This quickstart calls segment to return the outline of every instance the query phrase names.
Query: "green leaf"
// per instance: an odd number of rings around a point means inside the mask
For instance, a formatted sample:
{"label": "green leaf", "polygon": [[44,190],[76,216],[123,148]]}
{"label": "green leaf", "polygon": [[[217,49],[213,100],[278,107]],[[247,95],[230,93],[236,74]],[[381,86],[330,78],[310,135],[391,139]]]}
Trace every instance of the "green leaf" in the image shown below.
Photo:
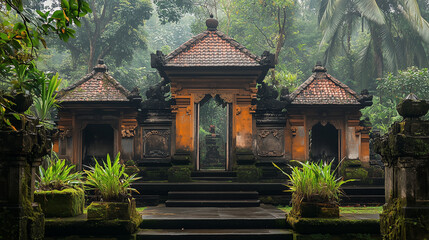
{"label": "green leaf", "polygon": [[58,19],[64,19],[64,14],[62,10],[58,10],[56,11],[52,14],[51,18]]}
{"label": "green leaf", "polygon": [[13,29],[17,31],[25,31],[25,29],[26,29],[24,24],[21,22],[17,22],[14,26],[14,27]]}

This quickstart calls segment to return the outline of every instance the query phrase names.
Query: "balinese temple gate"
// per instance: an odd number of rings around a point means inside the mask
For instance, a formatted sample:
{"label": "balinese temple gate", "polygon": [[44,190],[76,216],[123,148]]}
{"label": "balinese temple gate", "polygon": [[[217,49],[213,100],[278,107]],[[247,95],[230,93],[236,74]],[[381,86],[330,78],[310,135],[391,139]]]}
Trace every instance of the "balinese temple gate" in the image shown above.
{"label": "balinese temple gate", "polygon": [[100,157],[108,153],[113,154],[120,152],[123,161],[133,160],[145,180],[191,181],[191,173],[236,172],[239,181],[255,181],[278,178],[278,173],[271,163],[288,164],[292,160],[334,160],[336,165],[343,159],[353,162],[353,166],[369,167],[369,127],[364,121],[360,121],[360,109],[371,104],[372,97],[364,90],[360,95],[327,73],[326,68],[318,64],[314,67],[312,76],[292,93],[284,89],[280,92],[263,82],[268,71],[274,67],[274,56],[266,51],[260,57],[251,53],[243,46],[217,29],[218,21],[210,17],[206,22],[207,30],[186,42],[174,51],[165,56],[160,50],[151,55],[151,65],[158,70],[163,80],[146,92],[147,98],[143,102],[136,92],[129,92],[110,76],[103,62],[96,66],[93,72],[74,85],[61,92],[60,98],[63,102],[59,112],[60,137],[55,146],[60,156],[80,166],[91,163],[91,156]]}

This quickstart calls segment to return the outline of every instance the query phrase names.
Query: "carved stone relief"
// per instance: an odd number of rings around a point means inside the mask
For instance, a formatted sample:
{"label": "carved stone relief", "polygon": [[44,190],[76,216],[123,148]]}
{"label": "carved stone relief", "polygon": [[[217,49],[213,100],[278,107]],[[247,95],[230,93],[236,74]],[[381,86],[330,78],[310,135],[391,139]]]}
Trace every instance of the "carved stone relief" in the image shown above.
{"label": "carved stone relief", "polygon": [[72,129],[70,128],[60,128],[59,131],[59,136],[61,140],[65,140],[64,139],[72,136]]}
{"label": "carved stone relief", "polygon": [[144,149],[144,157],[151,158],[162,158],[170,156],[170,130],[168,129],[153,129],[151,130],[145,130],[144,133],[143,137]]}
{"label": "carved stone relief", "polygon": [[134,137],[135,133],[135,128],[136,130],[137,125],[123,125],[121,128],[121,132],[122,138],[127,138]]}
{"label": "carved stone relief", "polygon": [[257,132],[257,152],[258,156],[265,157],[280,157],[284,156],[284,130],[282,129],[258,129]]}

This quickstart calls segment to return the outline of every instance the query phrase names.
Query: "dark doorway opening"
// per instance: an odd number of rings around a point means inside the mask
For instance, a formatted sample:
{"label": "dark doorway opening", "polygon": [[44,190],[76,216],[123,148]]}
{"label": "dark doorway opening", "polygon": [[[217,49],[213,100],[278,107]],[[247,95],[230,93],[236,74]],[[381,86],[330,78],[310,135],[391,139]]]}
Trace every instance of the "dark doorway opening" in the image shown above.
{"label": "dark doorway opening", "polygon": [[100,163],[106,159],[107,153],[113,158],[114,146],[114,133],[113,129],[110,125],[106,124],[88,124],[83,131],[82,140],[82,151],[83,155],[82,158],[82,162],[83,166],[94,166],[95,162],[94,157]]}
{"label": "dark doorway opening", "polygon": [[339,139],[338,131],[332,124],[328,123],[324,126],[320,123],[314,125],[310,131],[310,157],[311,161],[319,161],[321,160],[325,162],[329,162],[333,160],[333,166],[336,167],[338,163],[338,145]]}

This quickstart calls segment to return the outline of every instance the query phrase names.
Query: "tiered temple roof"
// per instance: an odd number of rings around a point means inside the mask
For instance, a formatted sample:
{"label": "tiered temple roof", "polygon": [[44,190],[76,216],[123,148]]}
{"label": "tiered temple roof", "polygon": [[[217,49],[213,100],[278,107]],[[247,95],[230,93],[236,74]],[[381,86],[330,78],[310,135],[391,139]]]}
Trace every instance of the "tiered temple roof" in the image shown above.
{"label": "tiered temple roof", "polygon": [[334,105],[358,105],[362,104],[359,102],[360,96],[346,85],[335,78],[328,74],[326,69],[318,63],[313,70],[313,74],[290,95],[291,104],[316,105],[325,105],[329,104]]}
{"label": "tiered temple roof", "polygon": [[107,72],[107,68],[103,61],[99,59],[98,65],[95,66],[93,71],[74,84],[64,89],[59,92],[58,99],[63,102],[124,102],[129,100],[131,93],[126,89],[116,80]]}

